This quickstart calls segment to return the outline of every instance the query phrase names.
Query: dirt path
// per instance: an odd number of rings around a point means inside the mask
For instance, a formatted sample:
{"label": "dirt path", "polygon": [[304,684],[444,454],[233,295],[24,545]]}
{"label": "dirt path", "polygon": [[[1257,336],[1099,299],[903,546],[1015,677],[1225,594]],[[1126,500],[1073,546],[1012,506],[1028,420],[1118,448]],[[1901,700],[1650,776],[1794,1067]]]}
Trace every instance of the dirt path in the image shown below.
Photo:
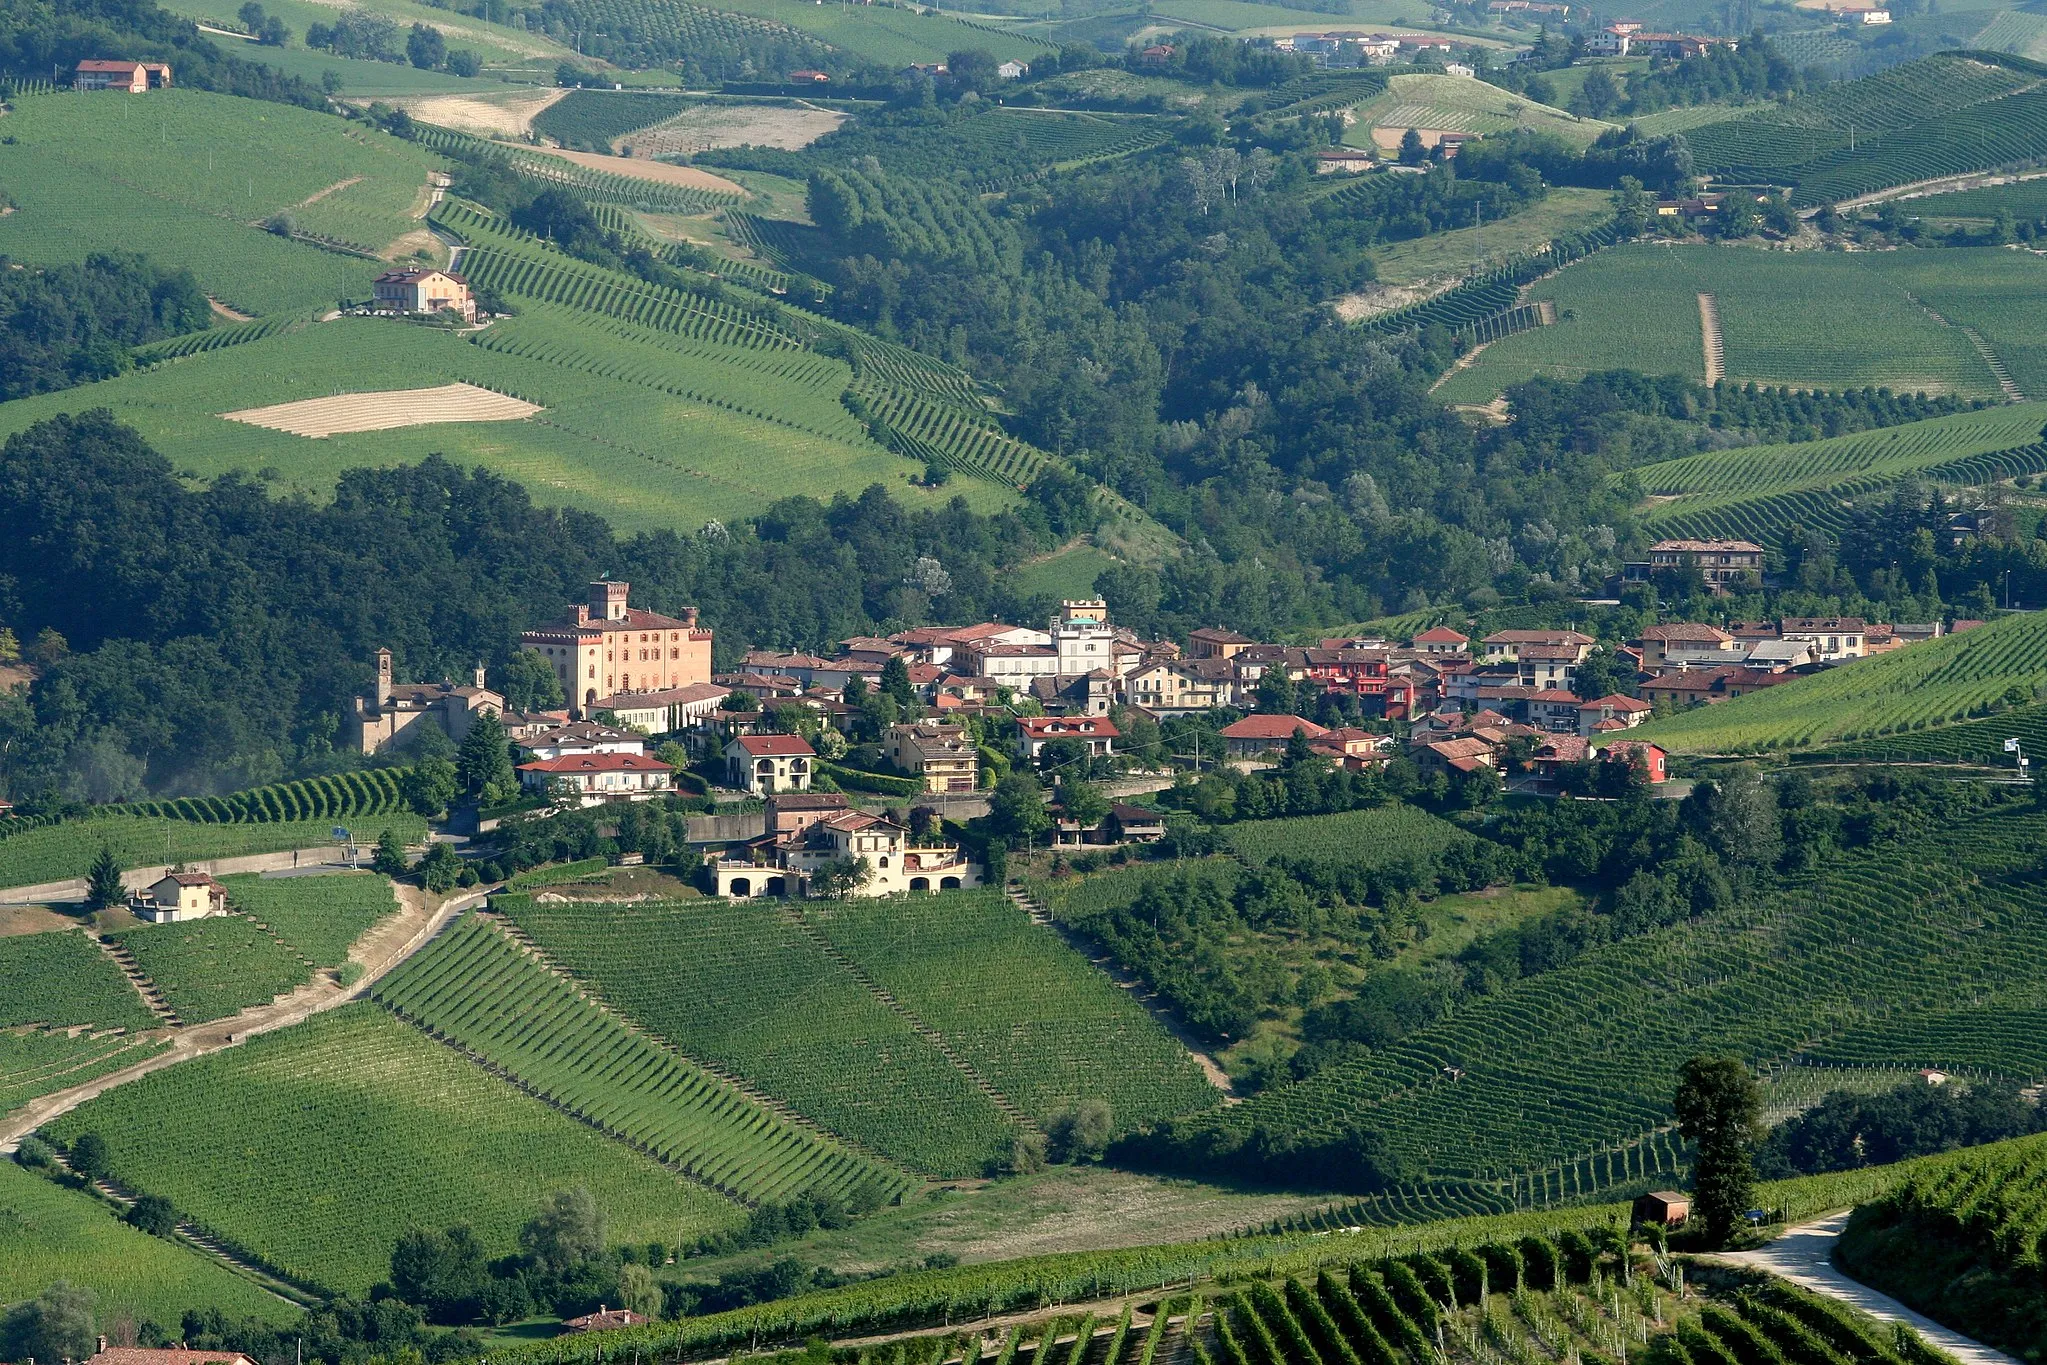
{"label": "dirt path", "polygon": [[1953,328],[1961,332],[1979,354],[2008,402],[2025,402],[2026,397],[2013,380],[2007,368],[1986,339],[1974,328],[1959,324],[1938,311],[1913,294],[1908,292],[1903,296],[1940,325]]}
{"label": "dirt path", "polygon": [[215,316],[230,322],[245,322],[253,320],[253,316],[235,310],[212,296],[207,296],[210,309]]}
{"label": "dirt path", "polygon": [[2014,1358],[1953,1331],[1893,1299],[1850,1278],[1832,1264],[1831,1255],[1850,1214],[1843,1212],[1793,1228],[1758,1251],[1726,1253],[1709,1258],[1717,1261],[1767,1271],[1817,1293],[1850,1304],[1880,1321],[1909,1324],[1932,1344],[1967,1365],[2020,1365]]}
{"label": "dirt path", "polygon": [[[1834,206],[1837,211],[1856,209],[1892,200],[1915,198],[1966,189],[2032,180],[2047,177],[2047,170],[2016,174],[2002,174],[1992,171],[1978,171],[1914,182],[1836,202]],[[1819,212],[1818,208],[1801,211],[1801,218],[1810,218]]]}
{"label": "dirt path", "polygon": [[1713,293],[1701,292],[1696,295],[1701,324],[1705,383],[1709,388],[1718,384],[1724,376],[1724,340],[1717,308],[1717,298]]}
{"label": "dirt path", "polygon": [[401,909],[366,932],[350,950],[349,960],[362,966],[363,974],[353,986],[343,987],[332,972],[319,972],[310,982],[287,995],[231,1017],[177,1030],[171,1037],[171,1047],[135,1065],[72,1088],[41,1096],[0,1119],[0,1155],[13,1152],[23,1137],[107,1091],[163,1069],[240,1044],[251,1037],[295,1024],[317,1014],[364,997],[377,981],[428,942],[463,909],[483,898],[484,891],[473,891],[430,910],[418,888],[393,885]]}
{"label": "dirt path", "polygon": [[332,194],[361,182],[366,177],[360,176],[353,176],[334,183],[316,192],[299,202],[296,207],[306,207]]}

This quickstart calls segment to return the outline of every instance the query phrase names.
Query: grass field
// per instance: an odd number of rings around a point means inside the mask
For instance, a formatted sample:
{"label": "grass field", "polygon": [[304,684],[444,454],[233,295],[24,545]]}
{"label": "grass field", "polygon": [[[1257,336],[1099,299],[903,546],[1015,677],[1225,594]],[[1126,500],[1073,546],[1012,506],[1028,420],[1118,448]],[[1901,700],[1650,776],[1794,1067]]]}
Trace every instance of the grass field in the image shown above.
{"label": "grass field", "polygon": [[1181,1047],[1132,999],[1049,931],[1036,926],[998,889],[895,900],[856,900],[805,913],[805,919],[924,1022],[944,1035],[952,1049],[997,1089],[1041,1122],[1084,1100],[1103,1099],[1119,1129],[1140,1126],[1217,1103],[1220,1098]]}
{"label": "grass field", "polygon": [[[299,47],[267,47],[213,34],[204,35],[236,56],[321,85],[330,74],[339,83],[336,93],[345,100],[362,100],[494,92],[506,88],[498,76],[466,78],[439,71],[422,70],[405,64],[346,58],[324,51]],[[520,79],[538,79],[547,74],[537,70],[520,74]],[[195,5],[180,5],[189,12]]]}
{"label": "grass field", "polygon": [[942,1052],[833,958],[824,945],[771,903],[699,901],[629,905],[541,905],[508,896],[494,902],[540,944],[559,965],[586,981],[612,1006],[684,1055],[732,1073],[826,1128],[915,1170],[942,1175],[976,1175],[1015,1132],[996,1105]]}
{"label": "grass field", "polygon": [[123,1317],[156,1322],[174,1333],[183,1311],[198,1306],[216,1306],[237,1322],[248,1315],[283,1325],[301,1312],[201,1254],[139,1231],[117,1220],[105,1205],[87,1195],[63,1188],[9,1161],[0,1163],[0,1307],[31,1299],[59,1278],[93,1290],[98,1321],[108,1323]]}
{"label": "grass field", "polygon": [[1416,283],[1478,273],[1539,249],[1553,238],[1589,230],[1612,219],[1611,195],[1605,191],[1555,187],[1537,204],[1506,219],[1476,227],[1455,229],[1377,248],[1371,254],[1379,281],[1391,284]]}
{"label": "grass field", "polygon": [[0,252],[37,263],[75,259],[89,250],[140,250],[166,264],[189,266],[211,293],[246,312],[260,313],[329,306],[340,296],[365,297],[379,265],[264,233],[260,225],[276,213],[289,212],[297,229],[375,253],[421,225],[411,214],[423,205],[427,175],[440,161],[424,149],[359,124],[289,106],[175,88],[138,100],[100,100],[64,93],[23,98],[9,117],[8,188],[20,207],[0,221]]}
{"label": "grass field", "polygon": [[770,1113],[731,1086],[699,1070],[646,1036],[631,1032],[525,953],[485,920],[472,914],[379,984],[374,998],[404,1018],[482,1056],[546,1097],[721,1190],[749,1200],[785,1202],[810,1191],[845,1197],[866,1186],[896,1196],[915,1183],[900,1170],[866,1159]]}
{"label": "grass field", "polygon": [[1978,715],[2014,687],[2029,701],[2047,682],[2047,613],[2029,613],[2001,619],[1968,632],[1829,669],[1815,676],[1653,722],[1638,734],[1678,753],[1752,753],[1813,747],[1931,728]]}
{"label": "grass field", "polygon": [[425,821],[408,812],[348,819],[211,824],[180,820],[116,816],[68,822],[15,834],[0,841],[0,887],[26,886],[83,877],[102,847],[111,851],[124,868],[191,862],[293,849],[332,846],[331,832],[338,822],[351,828],[357,841],[371,844],[387,828],[409,843],[424,838]]}
{"label": "grass field", "polygon": [[188,1025],[230,1016],[252,1006],[264,1004],[312,979],[312,966],[280,940],[241,915],[230,915],[185,923],[146,925],[111,936],[131,953],[144,975],[156,984],[166,1004]]}
{"label": "grass field", "polygon": [[[570,49],[534,31],[491,23],[450,9],[432,8],[399,0],[364,0],[364,7],[398,22],[402,33],[415,23],[424,23],[441,30],[450,50],[468,49],[477,53],[489,67],[516,77],[551,79],[555,62],[576,57]],[[333,24],[336,7],[313,0],[270,0],[265,13],[281,18],[291,30],[295,46],[278,55],[277,50],[256,48],[250,53],[236,53],[282,65],[302,57],[326,55],[307,52],[302,45],[306,28],[313,23]],[[224,27],[237,28],[238,0],[177,0],[173,12]],[[347,63],[349,67],[390,67],[394,74],[400,70],[396,63],[358,61]],[[474,80],[463,83],[472,88],[489,89],[496,82]],[[375,94],[366,83],[362,88],[344,86],[344,93]],[[232,38],[215,38],[223,47],[235,44]]]}
{"label": "grass field", "polygon": [[1009,581],[1017,593],[1038,594],[1062,599],[1087,598],[1095,595],[1094,584],[1100,574],[1118,565],[1120,561],[1105,551],[1088,544],[1077,544],[1065,548],[1043,559],[1024,565],[1010,574]]}
{"label": "grass field", "polygon": [[289,1273],[359,1296],[387,1275],[391,1244],[406,1227],[470,1223],[493,1256],[512,1251],[515,1232],[547,1192],[584,1184],[595,1194],[615,1242],[671,1241],[735,1223],[741,1210],[506,1084],[370,1004],[349,1006],[118,1088],[59,1120],[52,1129],[66,1141],[90,1130],[106,1138],[119,1179],[142,1191],[164,1195],[195,1221]]}
{"label": "grass field", "polygon": [[2003,393],[1962,327],[1974,327],[2000,357],[2023,392],[2047,396],[2047,348],[2021,319],[2047,304],[2047,259],[1992,248],[1868,253],[1768,252],[1730,247],[1633,245],[1597,253],[1531,288],[1531,297],[1555,301],[1561,321],[1502,340],[1437,391],[1448,402],[1484,402],[1535,373],[1568,378],[1615,367],[1704,378],[1703,340],[1696,295],[1710,292],[1717,298],[1728,381],[1830,389],[1868,385],[1996,399]]}
{"label": "grass field", "polygon": [[1753,446],[1703,453],[1641,467],[1629,474],[1655,502],[1643,515],[1660,536],[1769,538],[1793,524],[1841,531],[1851,520],[1843,498],[1868,496],[1907,478],[1964,485],[2047,469],[2047,448],[2039,440],[2047,402],[1995,407],[1881,430],[1796,444]]}
{"label": "grass field", "polygon": [[1353,109],[1356,120],[1344,134],[1347,145],[1371,146],[1374,129],[1414,127],[1485,134],[1524,128],[1552,133],[1578,145],[1588,144],[1613,125],[1598,120],[1582,118],[1525,98],[1485,82],[1446,75],[1414,74],[1392,76],[1387,90]]}

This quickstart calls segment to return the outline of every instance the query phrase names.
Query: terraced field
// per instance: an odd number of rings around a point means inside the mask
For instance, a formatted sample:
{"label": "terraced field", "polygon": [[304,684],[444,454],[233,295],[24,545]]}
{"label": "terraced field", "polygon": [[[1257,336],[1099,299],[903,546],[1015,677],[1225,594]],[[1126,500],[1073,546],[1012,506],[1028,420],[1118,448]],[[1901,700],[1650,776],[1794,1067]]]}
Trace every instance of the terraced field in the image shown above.
{"label": "terraced field", "polygon": [[381,264],[289,241],[260,230],[264,220],[288,211],[297,230],[372,255],[419,225],[412,213],[423,205],[428,173],[442,163],[428,151],[368,127],[301,109],[177,88],[143,101],[93,100],[66,93],[23,98],[10,116],[7,185],[19,208],[0,221],[0,252],[29,261],[63,261],[93,250],[136,250],[192,268],[208,291],[248,313],[266,313],[332,305],[338,297],[364,298]]}
{"label": "terraced field", "polygon": [[166,1004],[188,1025],[227,1017],[293,990],[311,979],[314,965],[274,935],[239,914],[184,923],[147,925],[109,936],[132,956],[144,974],[157,986]]}
{"label": "terraced field", "polygon": [[114,1089],[51,1125],[63,1141],[91,1130],[107,1140],[116,1176],[135,1189],[160,1194],[217,1235],[295,1276],[359,1296],[388,1274],[391,1242],[405,1227],[470,1223],[493,1256],[513,1250],[515,1232],[549,1191],[584,1184],[594,1193],[617,1242],[670,1241],[735,1224],[743,1210],[519,1091],[375,1007],[354,1004]]}
{"label": "terraced field", "polygon": [[[373,843],[382,831],[389,828],[408,843],[424,838],[425,821],[407,811],[380,815],[227,824],[117,815],[26,830],[0,838],[0,887],[28,886],[83,877],[100,850],[108,849],[123,867],[152,866],[332,845],[332,829],[341,824],[351,828],[358,843]],[[10,404],[0,412],[11,416],[18,404]]]}
{"label": "terraced field", "polygon": [[1981,714],[2013,688],[2030,698],[2047,683],[2047,612],[2007,617],[1967,632],[1845,665],[1761,692],[1649,723],[1638,734],[1680,753],[1749,753],[1792,750],[1930,729]]}
{"label": "terraced field", "polygon": [[1872,495],[1906,478],[1963,485],[2047,470],[2047,451],[2038,434],[2047,417],[2047,402],[1992,408],[1880,430],[1804,443],[1745,447],[1700,454],[1641,467],[1630,474],[1656,503],[1645,511],[1645,520],[1663,536],[1772,538],[1794,524],[1839,531],[1851,522],[1846,498]]}
{"label": "terraced field", "polygon": [[940,1035],[983,1077],[1040,1122],[1087,1099],[1105,1100],[1118,1127],[1135,1127],[1215,1104],[1220,1098],[1185,1052],[1140,1006],[1053,934],[1037,926],[998,889],[889,900],[856,900],[804,911],[804,919]]}
{"label": "terraced field", "polygon": [[526,1088],[719,1190],[750,1201],[785,1202],[810,1191],[845,1197],[866,1186],[893,1197],[914,1183],[903,1172],[864,1157],[774,1115],[737,1090],[643,1035],[630,1031],[520,949],[485,918],[471,914],[379,984],[373,998],[401,1017],[506,1071]]}
{"label": "terraced field", "polygon": [[317,876],[265,879],[251,874],[223,877],[231,907],[267,927],[280,940],[318,967],[334,967],[346,960],[350,946],[380,920],[399,909],[390,880],[367,872],[342,872]]}
{"label": "terraced field", "polygon": [[836,961],[818,940],[770,903],[698,901],[668,905],[542,905],[506,896],[494,902],[549,954],[621,1013],[679,1051],[738,1077],[814,1121],[912,1169],[940,1175],[976,1175],[1015,1131],[998,1108],[945,1054]]}
{"label": "terraced field", "polygon": [[1704,379],[1703,343],[1696,299],[1701,292],[1715,295],[1723,332],[1727,381],[1828,389],[1871,386],[2000,400],[2005,394],[1963,327],[1975,327],[2028,396],[2047,396],[2047,356],[2021,317],[2047,304],[2047,259],[1990,248],[1888,253],[1761,252],[1734,247],[1635,245],[1602,251],[1531,287],[1531,298],[1555,302],[1560,323],[1501,340],[1437,391],[1448,402],[1484,402],[1535,373],[1568,379],[1619,367]]}
{"label": "terraced field", "polygon": [[[2032,982],[2031,964],[2047,942],[2047,897],[2037,877],[2047,817],[2024,810],[1975,816],[1934,837],[1834,860],[1823,877],[1724,916],[1594,950],[1565,968],[1530,978],[1360,1061],[1343,1063],[1194,1123],[1196,1134],[1210,1128],[1241,1134],[1260,1122],[1288,1134],[1332,1135],[1346,1124],[1367,1124],[1419,1172],[1528,1180],[1511,1174],[1603,1149],[1611,1156],[1574,1163],[1565,1194],[1631,1176],[1641,1136],[1670,1121],[1669,1097],[1678,1063],[1701,1050],[1725,1051],[1758,1063],[1824,1047],[1825,1040],[1896,1017],[1944,1008]],[[2012,1029],[2010,1050],[1985,1049],[1982,1064],[2020,1075],[2038,1047]],[[1982,880],[1956,877],[1963,866]]]}

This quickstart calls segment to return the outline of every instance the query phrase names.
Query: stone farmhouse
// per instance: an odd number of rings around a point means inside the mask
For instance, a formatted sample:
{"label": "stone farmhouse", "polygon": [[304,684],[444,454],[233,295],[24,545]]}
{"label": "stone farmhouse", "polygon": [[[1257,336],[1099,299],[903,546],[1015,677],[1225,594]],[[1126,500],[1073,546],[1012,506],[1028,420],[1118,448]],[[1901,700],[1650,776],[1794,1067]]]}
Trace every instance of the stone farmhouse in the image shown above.
{"label": "stone farmhouse", "polygon": [[470,286],[464,277],[453,272],[430,269],[411,268],[384,272],[373,283],[377,310],[399,313],[431,315],[447,311],[459,314],[465,322],[474,323],[476,314],[476,305]]}

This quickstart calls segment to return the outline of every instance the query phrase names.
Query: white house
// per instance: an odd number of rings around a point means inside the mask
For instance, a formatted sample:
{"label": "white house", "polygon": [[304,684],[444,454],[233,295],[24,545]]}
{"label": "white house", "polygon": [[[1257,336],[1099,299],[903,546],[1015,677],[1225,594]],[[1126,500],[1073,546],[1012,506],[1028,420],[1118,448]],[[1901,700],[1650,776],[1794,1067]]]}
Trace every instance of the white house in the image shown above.
{"label": "white house", "polygon": [[227,888],[206,873],[172,872],[129,897],[129,909],[139,918],[150,923],[174,923],[227,914]]}
{"label": "white house", "polygon": [[810,789],[815,751],[800,735],[754,734],[734,737],[724,749],[729,785],[760,796],[780,792],[801,792]]}
{"label": "white house", "polygon": [[1012,60],[1001,63],[997,69],[997,73],[1000,78],[1006,80],[1013,80],[1022,78],[1028,71],[1028,67],[1024,64]]}
{"label": "white house", "polygon": [[[856,810],[808,812],[787,821],[771,809],[770,833],[711,863],[718,895],[732,899],[809,894],[814,875],[826,864],[856,858],[867,865],[867,880],[852,894],[869,897],[967,888],[981,884],[979,868],[951,844],[912,845],[905,829],[882,817]],[[771,832],[789,826],[784,833]]]}
{"label": "white house", "polygon": [[565,789],[583,806],[614,800],[646,800],[669,792],[674,786],[674,769],[668,764],[642,754],[623,752],[590,752],[533,761],[517,766],[523,787],[541,795]]}
{"label": "white house", "polygon": [[645,738],[639,733],[593,722],[575,722],[542,732],[522,745],[537,760],[551,760],[573,755],[623,753],[641,755],[645,754]]}

